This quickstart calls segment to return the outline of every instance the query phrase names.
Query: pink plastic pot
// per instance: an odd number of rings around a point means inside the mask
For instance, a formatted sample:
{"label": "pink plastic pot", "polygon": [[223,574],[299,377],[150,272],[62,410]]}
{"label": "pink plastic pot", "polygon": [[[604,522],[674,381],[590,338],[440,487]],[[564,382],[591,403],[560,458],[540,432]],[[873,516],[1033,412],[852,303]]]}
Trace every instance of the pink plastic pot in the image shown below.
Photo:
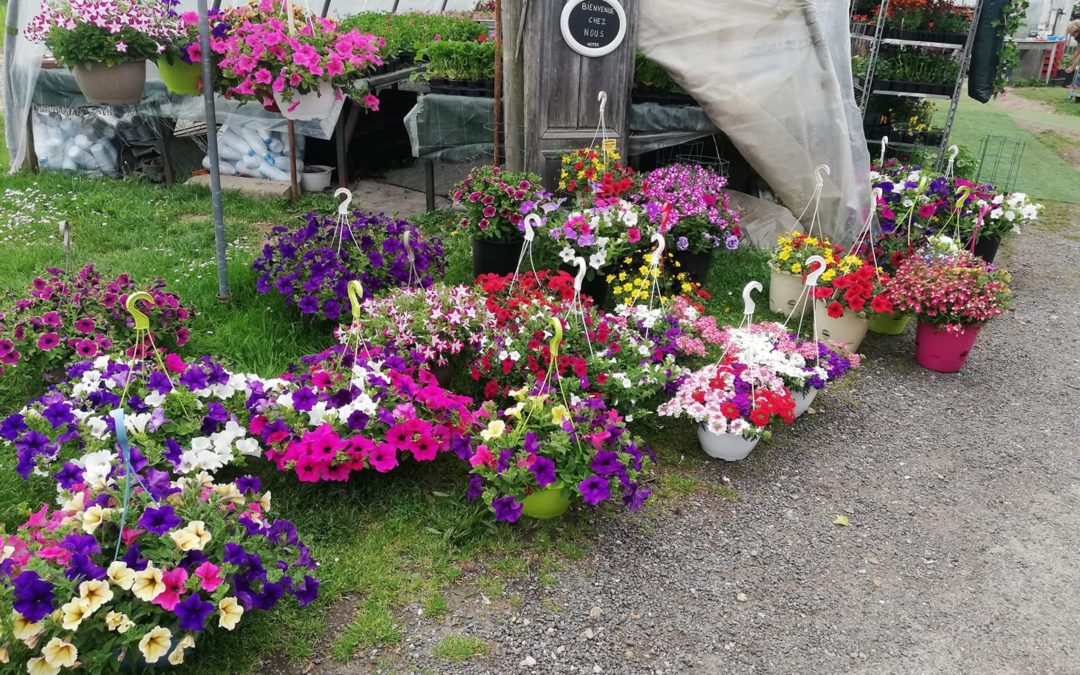
{"label": "pink plastic pot", "polygon": [[981,326],[969,326],[959,333],[952,333],[939,329],[932,324],[920,320],[917,327],[916,338],[916,359],[918,363],[928,369],[939,372],[952,373],[960,371],[977,339]]}

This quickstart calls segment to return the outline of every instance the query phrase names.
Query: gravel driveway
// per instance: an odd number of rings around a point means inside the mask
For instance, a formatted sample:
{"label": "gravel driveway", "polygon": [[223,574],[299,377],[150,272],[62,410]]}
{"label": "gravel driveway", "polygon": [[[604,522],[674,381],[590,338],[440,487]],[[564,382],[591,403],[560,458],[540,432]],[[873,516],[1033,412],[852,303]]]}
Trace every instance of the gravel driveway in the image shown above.
{"label": "gravel driveway", "polygon": [[[392,654],[363,655],[337,672],[370,672],[381,655],[403,671],[469,673],[746,673],[1080,672],[1080,469],[1075,416],[1080,402],[1076,374],[1080,365],[1080,242],[1074,234],[1031,231],[1013,242],[1006,260],[1015,277],[1017,311],[986,328],[961,375],[942,375],[923,370],[913,362],[913,328],[902,338],[869,338],[863,372],[851,387],[819,399],[818,414],[804,419],[739,465],[709,464],[704,479],[739,490],[743,499],[732,502],[703,489],[662,512],[602,520],[587,558],[558,574],[555,584],[543,588],[531,578],[508,585],[525,603],[485,602],[477,593],[458,598],[442,624],[415,618],[403,625],[405,640]],[[431,656],[432,645],[448,634],[479,636],[489,647],[489,654],[457,665]],[[848,528],[832,524],[839,514],[850,519]]]}

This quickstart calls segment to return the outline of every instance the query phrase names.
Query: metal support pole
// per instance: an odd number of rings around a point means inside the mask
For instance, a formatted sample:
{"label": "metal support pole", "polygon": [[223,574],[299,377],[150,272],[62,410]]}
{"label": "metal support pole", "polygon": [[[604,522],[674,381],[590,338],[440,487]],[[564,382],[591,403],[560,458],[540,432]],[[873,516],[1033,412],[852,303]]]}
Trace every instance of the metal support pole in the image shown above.
{"label": "metal support pole", "polygon": [[425,160],[425,184],[426,206],[428,212],[435,212],[435,164],[434,160]]}
{"label": "metal support pole", "polygon": [[492,162],[495,166],[500,164],[502,127],[502,69],[503,61],[502,57],[503,41],[502,14],[502,0],[496,0],[495,5],[495,25],[494,48],[495,53],[494,74],[494,95],[493,124],[494,128],[493,149],[493,158]]}
{"label": "metal support pole", "polygon": [[289,156],[290,170],[290,196],[292,203],[298,199],[299,193],[297,178],[296,149],[296,142],[294,121],[288,118],[287,123],[288,138],[290,157]]}
{"label": "metal support pole", "polygon": [[209,164],[212,203],[219,291],[218,297],[222,302],[230,297],[227,268],[226,249],[223,221],[215,103],[212,85],[213,77],[211,59],[210,33],[208,23],[208,13],[207,0],[197,0],[197,7],[199,18],[199,32],[202,60],[203,95],[205,106],[205,118],[207,130],[207,153]]}

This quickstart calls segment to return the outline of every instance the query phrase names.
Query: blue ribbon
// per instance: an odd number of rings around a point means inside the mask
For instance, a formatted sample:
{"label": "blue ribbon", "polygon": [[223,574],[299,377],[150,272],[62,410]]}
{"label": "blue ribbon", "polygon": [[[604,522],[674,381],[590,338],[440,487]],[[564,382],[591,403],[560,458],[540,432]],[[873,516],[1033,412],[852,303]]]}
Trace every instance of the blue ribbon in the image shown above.
{"label": "blue ribbon", "polygon": [[111,415],[115,423],[115,432],[123,460],[124,472],[124,493],[120,521],[120,530],[113,561],[118,559],[123,536],[124,527],[128,515],[133,476],[149,495],[150,492],[135,473],[131,464],[131,450],[124,422],[124,411],[121,407],[112,411]]}

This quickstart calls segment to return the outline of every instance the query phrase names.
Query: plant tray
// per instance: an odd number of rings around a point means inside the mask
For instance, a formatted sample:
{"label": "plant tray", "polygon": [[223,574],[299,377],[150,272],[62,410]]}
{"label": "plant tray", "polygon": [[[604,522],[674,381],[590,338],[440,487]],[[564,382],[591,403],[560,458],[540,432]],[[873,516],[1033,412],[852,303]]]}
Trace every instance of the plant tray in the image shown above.
{"label": "plant tray", "polygon": [[472,81],[450,80],[435,78],[428,81],[432,94],[437,94],[484,98],[492,98],[494,94],[494,81]]}

